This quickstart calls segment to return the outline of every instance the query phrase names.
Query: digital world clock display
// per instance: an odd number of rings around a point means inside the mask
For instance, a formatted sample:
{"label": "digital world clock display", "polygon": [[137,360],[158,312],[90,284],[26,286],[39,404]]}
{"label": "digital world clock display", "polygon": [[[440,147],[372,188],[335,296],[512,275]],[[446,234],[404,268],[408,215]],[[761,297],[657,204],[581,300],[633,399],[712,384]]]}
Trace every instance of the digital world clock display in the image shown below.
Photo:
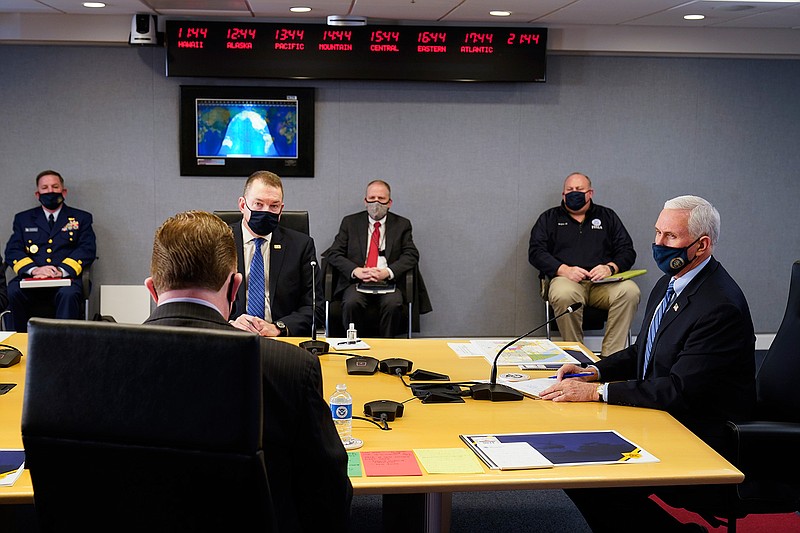
{"label": "digital world clock display", "polygon": [[253,23],[210,21],[167,21],[167,76],[238,78],[281,78],[468,81],[545,82],[547,29],[543,28],[519,27],[485,27],[368,25],[359,27],[341,27],[307,24]]}

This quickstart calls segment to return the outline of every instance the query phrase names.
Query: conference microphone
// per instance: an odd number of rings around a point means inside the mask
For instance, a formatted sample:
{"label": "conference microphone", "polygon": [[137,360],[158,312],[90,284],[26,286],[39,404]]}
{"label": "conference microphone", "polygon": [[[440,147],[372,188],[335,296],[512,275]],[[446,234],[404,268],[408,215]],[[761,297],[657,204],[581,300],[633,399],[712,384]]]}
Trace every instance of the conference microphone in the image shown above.
{"label": "conference microphone", "polygon": [[316,303],[316,276],[315,278],[317,262],[313,259],[310,263],[312,274],[312,325],[311,340],[301,342],[299,346],[314,355],[318,356],[328,352],[330,346],[328,342],[317,340],[316,321],[317,308]]}
{"label": "conference microphone", "polygon": [[509,342],[498,351],[493,363],[489,383],[483,383],[471,386],[471,390],[472,398],[477,400],[508,401],[522,400],[524,396],[520,392],[510,387],[501,384],[497,384],[497,368],[500,355],[508,348],[524,338],[566,314],[572,313],[581,308],[583,303],[577,302],[569,306],[565,311]]}

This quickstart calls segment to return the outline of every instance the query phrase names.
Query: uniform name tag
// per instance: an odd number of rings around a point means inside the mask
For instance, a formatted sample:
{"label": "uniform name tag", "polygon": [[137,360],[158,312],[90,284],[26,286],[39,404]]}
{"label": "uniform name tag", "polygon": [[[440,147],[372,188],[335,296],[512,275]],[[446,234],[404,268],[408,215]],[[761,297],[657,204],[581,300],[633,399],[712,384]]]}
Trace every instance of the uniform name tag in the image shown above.
{"label": "uniform name tag", "polygon": [[24,230],[24,232],[38,232],[39,228],[37,227],[25,227]]}

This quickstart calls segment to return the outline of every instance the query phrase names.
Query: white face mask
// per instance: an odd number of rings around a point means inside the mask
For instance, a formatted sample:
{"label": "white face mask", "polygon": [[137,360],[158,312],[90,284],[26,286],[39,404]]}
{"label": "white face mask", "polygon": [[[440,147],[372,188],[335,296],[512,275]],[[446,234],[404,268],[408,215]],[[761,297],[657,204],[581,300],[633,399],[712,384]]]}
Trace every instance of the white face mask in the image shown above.
{"label": "white face mask", "polygon": [[377,201],[367,202],[367,210],[370,217],[374,220],[379,220],[385,217],[389,210],[388,201],[385,205]]}

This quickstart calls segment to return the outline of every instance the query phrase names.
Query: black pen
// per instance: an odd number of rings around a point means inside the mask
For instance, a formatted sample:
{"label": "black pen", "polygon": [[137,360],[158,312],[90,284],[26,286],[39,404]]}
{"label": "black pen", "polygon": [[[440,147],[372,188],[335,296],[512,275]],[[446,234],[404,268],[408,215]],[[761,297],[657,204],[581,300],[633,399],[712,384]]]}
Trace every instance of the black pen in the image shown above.
{"label": "black pen", "polygon": [[[592,376],[595,374],[592,372],[585,372],[583,373],[564,374],[561,378],[565,378],[586,377]],[[555,379],[559,376],[556,375],[552,375],[554,376],[549,376],[549,379]]]}

